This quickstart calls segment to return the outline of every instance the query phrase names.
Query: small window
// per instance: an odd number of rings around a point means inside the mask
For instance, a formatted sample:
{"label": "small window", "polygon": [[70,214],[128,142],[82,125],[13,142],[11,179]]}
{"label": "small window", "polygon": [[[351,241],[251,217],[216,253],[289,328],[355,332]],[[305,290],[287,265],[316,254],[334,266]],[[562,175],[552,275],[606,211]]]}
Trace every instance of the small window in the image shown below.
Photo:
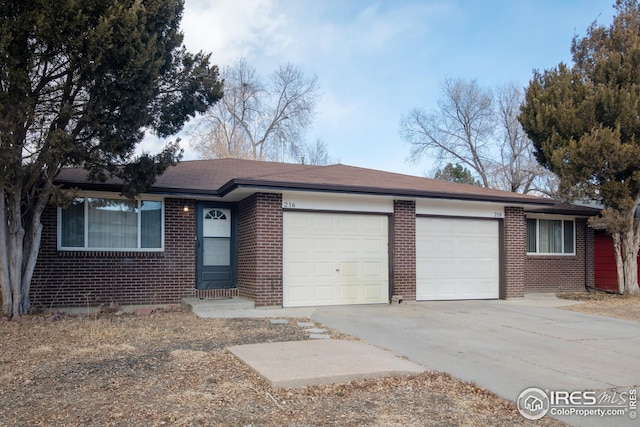
{"label": "small window", "polygon": [[575,222],[571,220],[547,219],[530,219],[527,219],[527,253],[534,254],[567,254],[571,255],[575,254]]}
{"label": "small window", "polygon": [[231,211],[227,209],[216,209],[204,208],[203,213],[203,231],[202,235],[203,239],[202,266],[229,266],[231,262]]}
{"label": "small window", "polygon": [[82,197],[75,199],[68,207],[59,209],[59,248],[70,250],[161,250],[163,246],[163,202],[159,200],[135,200],[112,198]]}

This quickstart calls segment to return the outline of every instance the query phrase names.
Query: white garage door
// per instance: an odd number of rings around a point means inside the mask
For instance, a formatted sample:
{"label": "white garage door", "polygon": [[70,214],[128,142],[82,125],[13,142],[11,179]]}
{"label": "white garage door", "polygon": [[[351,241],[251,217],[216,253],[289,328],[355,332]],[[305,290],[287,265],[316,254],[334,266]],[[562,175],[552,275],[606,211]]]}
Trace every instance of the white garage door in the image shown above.
{"label": "white garage door", "polygon": [[284,212],[283,220],[283,307],[377,303],[388,303],[388,217],[383,215],[339,214],[300,212]]}
{"label": "white garage door", "polygon": [[499,236],[498,221],[479,219],[420,217],[416,219],[416,254],[417,300],[491,299],[499,298]]}

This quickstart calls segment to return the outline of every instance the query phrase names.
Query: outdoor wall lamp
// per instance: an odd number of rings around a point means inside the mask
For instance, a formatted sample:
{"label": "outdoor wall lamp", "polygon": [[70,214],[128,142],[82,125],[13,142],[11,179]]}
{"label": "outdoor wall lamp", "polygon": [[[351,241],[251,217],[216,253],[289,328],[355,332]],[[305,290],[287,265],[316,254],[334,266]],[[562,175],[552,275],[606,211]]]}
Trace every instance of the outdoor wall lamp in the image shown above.
{"label": "outdoor wall lamp", "polygon": [[183,208],[183,212],[189,212],[189,207],[188,205],[184,205]]}

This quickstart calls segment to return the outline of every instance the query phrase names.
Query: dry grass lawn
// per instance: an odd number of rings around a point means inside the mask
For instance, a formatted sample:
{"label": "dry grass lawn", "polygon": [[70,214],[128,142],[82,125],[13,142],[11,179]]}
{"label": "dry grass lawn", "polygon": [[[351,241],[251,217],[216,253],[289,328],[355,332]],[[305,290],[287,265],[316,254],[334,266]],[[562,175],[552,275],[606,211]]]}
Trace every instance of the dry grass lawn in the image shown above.
{"label": "dry grass lawn", "polygon": [[623,295],[613,294],[597,291],[592,292],[570,293],[558,294],[558,298],[571,299],[581,301],[583,303],[562,307],[567,310],[618,318],[627,320],[640,321],[640,294],[632,295]]}
{"label": "dry grass lawn", "polygon": [[[432,372],[410,377],[391,377],[291,390],[274,389],[227,351],[226,347],[239,344],[307,339],[307,335],[296,325],[297,319],[290,319],[289,323],[275,325],[266,319],[201,319],[192,314],[179,312],[166,312],[151,316],[117,315],[111,314],[96,317],[48,316],[32,316],[17,322],[0,321],[0,426],[211,426],[278,426],[283,425],[338,426],[439,426],[443,425],[484,426],[533,425],[519,414],[514,404],[474,385],[458,381],[445,374]],[[535,425],[561,425],[546,416]],[[333,337],[349,339],[334,332]]]}

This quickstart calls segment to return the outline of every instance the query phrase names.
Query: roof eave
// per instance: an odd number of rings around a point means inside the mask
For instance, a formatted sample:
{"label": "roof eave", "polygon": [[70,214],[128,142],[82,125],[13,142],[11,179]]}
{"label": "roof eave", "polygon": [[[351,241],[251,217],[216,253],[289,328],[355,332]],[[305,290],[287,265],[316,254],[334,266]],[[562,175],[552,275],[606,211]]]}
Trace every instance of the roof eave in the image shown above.
{"label": "roof eave", "polygon": [[240,178],[231,180],[221,187],[219,191],[222,196],[226,195],[237,189],[244,188],[253,188],[261,190],[271,190],[284,191],[288,190],[299,191],[309,191],[333,193],[342,193],[385,196],[395,196],[417,198],[430,198],[507,203],[521,205],[552,206],[556,201],[543,199],[527,200],[527,198],[490,195],[481,195],[425,190],[399,189],[381,189],[376,187],[303,183],[297,183],[277,181],[269,181]]}
{"label": "roof eave", "polygon": [[593,208],[565,208],[559,207],[557,208],[551,207],[549,208],[535,209],[531,210],[527,210],[526,213],[532,214],[565,215],[569,215],[579,217],[591,217],[596,216],[600,214],[600,210]]}
{"label": "roof eave", "polygon": [[[154,186],[146,193],[151,194],[160,194],[191,198],[204,197],[218,197],[223,198],[238,189],[247,189],[279,191],[311,191],[318,192],[400,197],[441,199],[506,203],[517,205],[538,206],[543,208],[531,213],[543,213],[547,206],[556,213],[561,213],[551,207],[557,202],[551,199],[536,198],[529,201],[525,198],[493,195],[485,195],[427,190],[401,189],[383,189],[375,187],[347,185],[302,183],[282,181],[269,181],[247,178],[234,178],[216,190]],[[61,181],[57,183],[69,188],[76,188],[87,191],[99,191],[122,192],[122,184]]]}
{"label": "roof eave", "polygon": [[[185,189],[170,187],[153,186],[150,190],[145,192],[145,194],[155,194],[182,197],[191,198],[196,198],[200,196],[205,197],[219,197],[221,193],[217,190],[193,189]],[[123,189],[123,184],[107,183],[91,183],[83,182],[83,183],[63,181],[56,181],[55,183],[62,186],[63,188],[72,189],[76,188],[83,191],[87,191],[116,192],[121,193]]]}

